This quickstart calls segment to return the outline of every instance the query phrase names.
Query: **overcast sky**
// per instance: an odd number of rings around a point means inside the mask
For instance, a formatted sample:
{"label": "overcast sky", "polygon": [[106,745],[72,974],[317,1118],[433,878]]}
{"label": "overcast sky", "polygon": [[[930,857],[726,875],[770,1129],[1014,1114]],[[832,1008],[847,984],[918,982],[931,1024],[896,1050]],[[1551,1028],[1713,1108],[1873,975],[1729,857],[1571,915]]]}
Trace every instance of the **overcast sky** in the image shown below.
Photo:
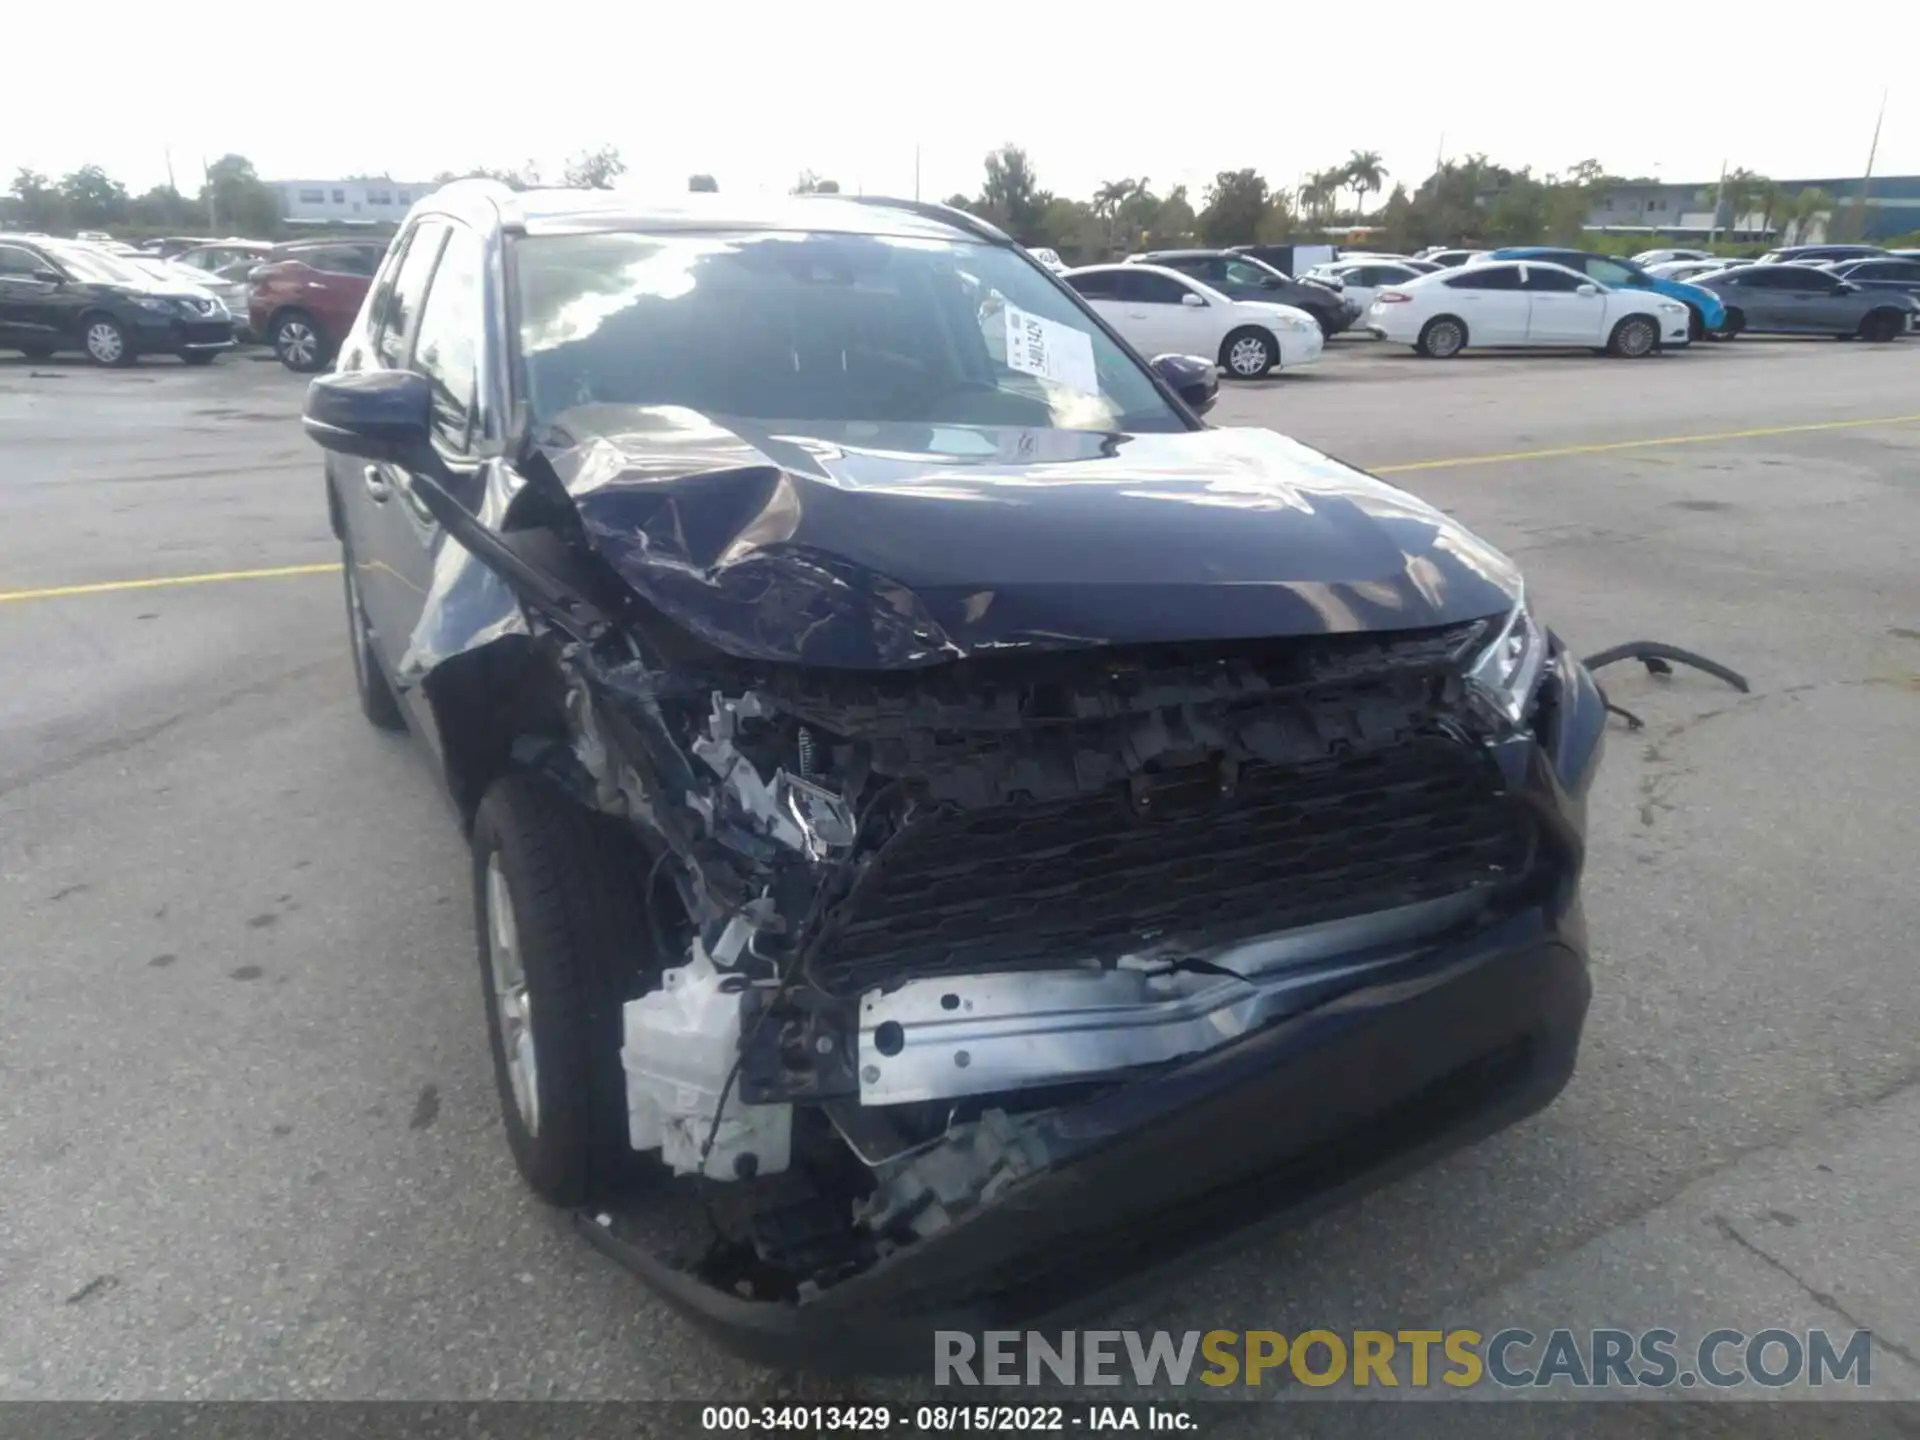
{"label": "overcast sky", "polygon": [[[974,0],[938,8],[815,0],[808,3],[598,4],[567,0],[501,5],[335,0],[326,5],[196,12],[159,4],[76,11],[59,3],[8,6],[0,91],[0,187],[23,165],[55,175],[95,162],[137,191],[166,180],[168,150],[180,189],[197,190],[203,160],[239,151],[269,180],[381,173],[421,181],[442,170],[536,160],[554,174],[570,153],[605,143],[620,147],[634,183],[680,190],[691,171],[715,173],[724,192],[785,190],[803,168],[871,193],[912,194],[918,141],[923,196],[978,191],[983,154],[1007,139],[1026,146],[1043,187],[1083,198],[1103,179],[1147,175],[1158,192],[1185,181],[1196,200],[1213,172],[1251,165],[1282,186],[1359,148],[1381,151],[1392,177],[1418,183],[1441,151],[1554,171],[1591,155],[1616,173],[1711,181],[1724,160],[1785,179],[1861,173],[1883,84],[1891,86],[1875,173],[1920,174],[1920,17],[1909,4],[1837,11],[1865,29],[1805,9],[1791,12],[1810,49],[1737,36],[1775,28],[1762,6],[1687,12],[1637,6],[1470,7],[1439,19],[1434,4],[1242,5],[1195,11]],[[1732,37],[1716,57],[1712,33]]]}

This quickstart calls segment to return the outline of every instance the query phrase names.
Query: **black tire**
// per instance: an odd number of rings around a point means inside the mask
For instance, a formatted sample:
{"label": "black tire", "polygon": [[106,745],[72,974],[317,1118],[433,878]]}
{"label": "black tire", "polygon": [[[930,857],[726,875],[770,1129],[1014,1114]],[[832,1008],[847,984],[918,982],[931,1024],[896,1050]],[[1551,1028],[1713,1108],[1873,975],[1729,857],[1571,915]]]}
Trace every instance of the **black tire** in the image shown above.
{"label": "black tire", "polygon": [[1716,334],[1718,339],[1731,341],[1746,330],[1746,320],[1743,312],[1736,308],[1729,307],[1726,311],[1722,327]]}
{"label": "black tire", "polygon": [[1429,320],[1422,329],[1414,347],[1417,353],[1427,358],[1445,359],[1454,357],[1467,346],[1468,332],[1464,321],[1449,315],[1442,315]]}
{"label": "black tire", "polygon": [[82,346],[92,364],[110,368],[124,368],[135,363],[137,356],[132,335],[122,323],[110,315],[96,312],[84,316],[81,323]]}
{"label": "black tire", "polygon": [[269,343],[282,364],[296,373],[314,373],[322,370],[331,358],[331,349],[320,326],[313,316],[304,311],[290,310],[275,317],[269,328]]}
{"label": "black tire", "polygon": [[213,363],[219,352],[209,351],[189,351],[180,353],[179,357],[183,363],[192,366],[205,366]]}
{"label": "black tire", "polygon": [[[639,846],[625,826],[581,807],[540,778],[522,773],[496,780],[477,808],[472,841],[476,934],[487,1021],[504,1126],[514,1160],[529,1188],[549,1203],[569,1207],[609,1197],[631,1187],[652,1165],[629,1145],[624,1073],[620,1058],[623,1002],[652,987],[658,967],[651,956]],[[534,1100],[531,1125],[521,1106],[500,1023],[501,998],[492,957],[489,888],[496,868],[512,912],[516,960],[535,1060],[528,1085]]]}
{"label": "black tire", "polygon": [[1278,346],[1270,332],[1249,325],[1231,332],[1223,341],[1219,353],[1219,363],[1228,373],[1239,379],[1258,379],[1266,374],[1278,364]]}
{"label": "black tire", "polygon": [[1703,339],[1707,334],[1703,316],[1697,307],[1688,303],[1688,333],[1689,341],[1697,343]]}
{"label": "black tire", "polygon": [[55,348],[42,346],[21,347],[20,353],[30,361],[41,362],[49,360],[56,354]]}
{"label": "black tire", "polygon": [[1905,331],[1906,323],[1902,313],[1889,307],[1872,311],[1863,318],[1859,330],[1860,337],[1871,342],[1886,343],[1898,338]]}
{"label": "black tire", "polygon": [[1607,348],[1609,354],[1624,358],[1640,358],[1654,353],[1659,347],[1659,328],[1653,320],[1641,315],[1629,315],[1617,323],[1610,335]]}
{"label": "black tire", "polygon": [[359,595],[356,568],[350,548],[342,543],[342,571],[349,644],[359,704],[364,716],[375,728],[386,731],[406,730],[405,718],[372,644],[370,627]]}

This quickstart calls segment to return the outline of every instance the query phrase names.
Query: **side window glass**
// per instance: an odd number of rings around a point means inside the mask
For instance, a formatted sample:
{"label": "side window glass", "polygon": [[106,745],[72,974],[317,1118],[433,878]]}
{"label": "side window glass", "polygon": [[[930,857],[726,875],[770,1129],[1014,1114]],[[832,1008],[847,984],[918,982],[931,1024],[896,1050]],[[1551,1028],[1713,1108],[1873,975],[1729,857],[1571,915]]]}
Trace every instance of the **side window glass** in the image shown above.
{"label": "side window glass", "polygon": [[0,245],[0,277],[30,278],[36,270],[46,268],[46,263],[31,252],[17,247]]}
{"label": "side window glass", "polygon": [[1137,272],[1128,276],[1124,297],[1137,303],[1168,305],[1180,305],[1189,290],[1169,276],[1142,272]]}
{"label": "side window glass", "polygon": [[390,278],[378,310],[379,322],[376,347],[382,367],[394,369],[406,366],[427,285],[448,229],[444,224],[427,220],[414,228],[397,270]]}
{"label": "side window glass", "polygon": [[1525,268],[1523,288],[1529,291],[1566,292],[1576,291],[1582,282],[1580,276],[1542,265],[1530,265]]}
{"label": "side window glass", "polygon": [[478,360],[484,326],[483,289],[484,252],[478,237],[463,227],[451,228],[418,318],[411,367],[431,381],[433,394],[432,428],[438,440],[458,454],[470,449],[478,418]]}
{"label": "side window glass", "polygon": [[1067,283],[1083,297],[1090,300],[1096,299],[1105,300],[1113,299],[1117,293],[1116,278],[1111,271],[1092,273],[1067,277]]}

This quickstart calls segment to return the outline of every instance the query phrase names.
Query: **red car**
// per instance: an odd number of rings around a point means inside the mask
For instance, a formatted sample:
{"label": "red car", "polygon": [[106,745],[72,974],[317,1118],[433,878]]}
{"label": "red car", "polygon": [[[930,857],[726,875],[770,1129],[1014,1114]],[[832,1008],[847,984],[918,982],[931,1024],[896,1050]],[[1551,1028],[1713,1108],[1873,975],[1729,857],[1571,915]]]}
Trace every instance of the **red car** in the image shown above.
{"label": "red car", "polygon": [[266,340],[286,367],[306,374],[324,369],[353,324],[387,247],[385,240],[313,240],[277,245],[264,263],[252,272],[249,316],[251,333]]}

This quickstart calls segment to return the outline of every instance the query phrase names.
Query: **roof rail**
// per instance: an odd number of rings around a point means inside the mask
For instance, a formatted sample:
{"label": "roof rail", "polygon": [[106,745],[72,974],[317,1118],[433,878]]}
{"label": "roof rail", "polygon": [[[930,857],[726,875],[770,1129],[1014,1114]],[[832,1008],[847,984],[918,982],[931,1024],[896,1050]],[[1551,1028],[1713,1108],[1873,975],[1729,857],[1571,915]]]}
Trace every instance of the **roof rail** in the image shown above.
{"label": "roof rail", "polygon": [[937,202],[891,198],[883,196],[850,196],[829,194],[822,198],[835,198],[863,205],[900,209],[927,219],[947,223],[993,243],[1013,244],[1012,238],[991,223],[960,209]]}

